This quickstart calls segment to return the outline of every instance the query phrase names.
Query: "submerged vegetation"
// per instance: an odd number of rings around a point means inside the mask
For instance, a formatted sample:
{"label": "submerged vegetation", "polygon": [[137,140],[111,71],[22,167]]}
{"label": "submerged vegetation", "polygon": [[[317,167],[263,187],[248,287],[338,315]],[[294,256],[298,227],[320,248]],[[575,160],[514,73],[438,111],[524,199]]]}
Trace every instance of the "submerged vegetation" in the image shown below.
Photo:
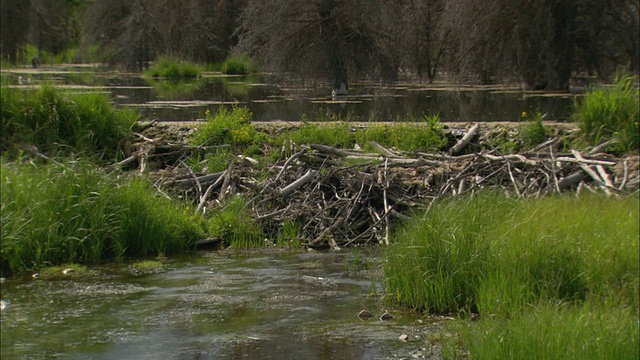
{"label": "submerged vegetation", "polygon": [[[575,355],[570,358],[589,358],[596,354],[601,358],[619,358],[623,354],[638,357],[638,231],[638,194],[619,200],[598,195],[520,200],[506,198],[501,194],[486,193],[477,196],[441,202],[426,215],[415,220],[397,233],[396,242],[388,250],[384,268],[385,285],[390,300],[404,306],[428,312],[443,313],[480,314],[479,323],[463,323],[453,328],[457,340],[449,345],[450,357],[455,357],[460,343],[473,357],[498,359],[518,354],[546,354],[545,358],[562,358],[572,351]],[[576,338],[575,328],[585,329]],[[599,341],[605,333],[607,341]]]}

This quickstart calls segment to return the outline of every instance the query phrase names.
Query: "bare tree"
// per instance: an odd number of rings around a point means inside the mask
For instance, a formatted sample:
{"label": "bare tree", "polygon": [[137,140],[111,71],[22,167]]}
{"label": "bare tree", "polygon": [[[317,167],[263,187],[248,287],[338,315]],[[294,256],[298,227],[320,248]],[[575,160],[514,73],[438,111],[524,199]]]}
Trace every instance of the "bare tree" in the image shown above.
{"label": "bare tree", "polygon": [[364,76],[390,81],[395,80],[397,72],[397,62],[391,51],[391,38],[388,32],[389,23],[384,21],[383,14],[391,13],[393,1],[335,0],[317,0],[311,1],[279,0],[270,2],[256,1],[249,2],[241,19],[238,51],[250,54],[261,61],[266,67],[278,71],[326,79],[336,88],[349,85],[349,79]]}
{"label": "bare tree", "polygon": [[2,56],[12,64],[17,63],[20,48],[26,41],[28,32],[29,2],[24,0],[2,0],[0,4],[1,5],[0,18],[0,43]]}

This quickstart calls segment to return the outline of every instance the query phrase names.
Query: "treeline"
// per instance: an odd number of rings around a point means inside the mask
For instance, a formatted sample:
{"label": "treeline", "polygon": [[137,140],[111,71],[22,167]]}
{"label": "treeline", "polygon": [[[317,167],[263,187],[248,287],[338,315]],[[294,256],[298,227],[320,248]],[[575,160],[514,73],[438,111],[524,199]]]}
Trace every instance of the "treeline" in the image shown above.
{"label": "treeline", "polygon": [[364,79],[392,82],[406,74],[431,82],[437,78],[482,83],[517,81],[537,89],[566,89],[574,76],[610,77],[620,65],[637,74],[639,63],[639,3],[635,0],[314,0],[307,1],[287,0],[260,1],[256,0],[55,0],[2,0],[1,39],[3,59],[15,63],[27,43],[54,54],[73,47],[79,50],[71,61],[82,61],[90,52],[101,61],[135,70],[141,69],[161,55],[200,62],[218,62],[233,54],[249,55],[265,70],[311,80],[325,80],[337,87],[350,81]]}

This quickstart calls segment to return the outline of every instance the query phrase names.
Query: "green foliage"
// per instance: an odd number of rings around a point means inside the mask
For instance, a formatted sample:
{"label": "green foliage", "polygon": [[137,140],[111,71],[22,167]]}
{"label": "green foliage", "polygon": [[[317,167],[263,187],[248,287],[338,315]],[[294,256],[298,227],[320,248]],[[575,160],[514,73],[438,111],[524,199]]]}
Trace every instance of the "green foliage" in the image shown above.
{"label": "green foliage", "polygon": [[64,165],[42,165],[9,163],[2,161],[2,187],[1,200],[2,234],[1,256],[3,273],[11,272],[15,273],[48,265],[71,263],[87,264],[112,259],[121,259],[126,256],[148,256],[188,249],[194,241],[204,237],[203,219],[193,215],[184,207],[156,194],[154,189],[143,179],[125,180],[102,172],[85,163],[71,163]]}
{"label": "green foliage", "polygon": [[616,79],[616,85],[612,88],[594,88],[588,91],[585,97],[576,103],[574,118],[579,125],[581,133],[588,144],[595,145],[612,138],[617,138],[617,145],[610,147],[615,151],[632,151],[640,148],[640,128],[639,124],[640,118],[640,93],[633,83],[635,79],[629,75],[617,74]]}
{"label": "green foliage", "polygon": [[104,158],[114,157],[122,151],[126,140],[130,137],[130,129],[140,116],[134,110],[115,110],[106,96],[96,93],[74,94],[61,92],[50,86],[45,85],[40,90],[28,91],[6,87],[1,88],[2,107],[1,111],[2,121],[1,125],[2,151],[7,152],[9,157],[15,157],[22,146],[29,145],[36,146],[40,151],[51,155],[59,151],[92,154],[100,152]]}
{"label": "green foliage", "polygon": [[247,207],[246,201],[240,197],[236,197],[219,208],[213,210],[210,218],[208,222],[208,228],[210,236],[221,240],[232,247],[237,248],[253,248],[261,245],[264,238],[264,234]]}
{"label": "green foliage", "polygon": [[353,136],[348,123],[325,124],[321,125],[305,122],[304,122],[301,127],[282,136],[284,141],[291,141],[297,144],[319,144],[344,148],[352,148],[354,144]]}
{"label": "green foliage", "polygon": [[218,145],[227,144],[231,145],[234,150],[238,150],[251,144],[263,140],[266,135],[258,133],[251,124],[252,113],[245,107],[235,107],[231,109],[220,108],[216,113],[212,115],[207,112],[207,122],[197,128],[190,138],[191,143],[197,145]]}
{"label": "green foliage", "polygon": [[638,318],[630,307],[604,308],[587,304],[573,307],[565,306],[555,303],[544,303],[527,308],[521,315],[507,319],[500,317],[484,317],[478,322],[473,323],[462,321],[451,328],[455,333],[453,337],[444,337],[442,351],[444,359],[466,358],[489,359],[617,359],[637,359],[639,355],[639,345]]}
{"label": "green foliage", "polygon": [[541,358],[591,358],[595,353],[597,358],[625,358],[620,354],[633,354],[638,352],[638,289],[639,253],[638,194],[620,200],[593,194],[579,198],[564,196],[522,200],[509,199],[499,194],[486,194],[439,203],[425,216],[396,233],[396,242],[388,250],[384,267],[386,291],[392,300],[405,306],[426,311],[462,313],[478,312],[481,320],[473,323],[463,320],[451,329],[457,334],[445,348],[445,357],[454,358],[464,349],[473,358],[527,358],[529,353]]}
{"label": "green foliage", "polygon": [[241,75],[249,75],[257,72],[257,65],[250,60],[248,56],[231,56],[224,61],[221,69],[224,74]]}
{"label": "green foliage", "polygon": [[544,125],[542,121],[542,116],[540,113],[536,113],[531,119],[526,119],[528,120],[526,124],[519,127],[518,133],[523,147],[529,149],[534,147],[544,142],[547,137],[547,130]]}
{"label": "green foliage", "polygon": [[151,68],[145,71],[145,76],[153,78],[163,78],[179,80],[180,79],[191,79],[199,77],[202,71],[200,67],[193,63],[185,61],[179,61],[166,57],[160,57]]}
{"label": "green foliage", "polygon": [[372,150],[369,144],[372,141],[376,142],[385,147],[393,147],[399,150],[409,151],[420,150],[436,150],[441,149],[447,145],[448,141],[443,131],[443,127],[439,115],[429,117],[425,116],[426,124],[420,123],[400,123],[392,125],[371,125],[362,130],[357,131],[355,135],[356,142],[366,150]]}

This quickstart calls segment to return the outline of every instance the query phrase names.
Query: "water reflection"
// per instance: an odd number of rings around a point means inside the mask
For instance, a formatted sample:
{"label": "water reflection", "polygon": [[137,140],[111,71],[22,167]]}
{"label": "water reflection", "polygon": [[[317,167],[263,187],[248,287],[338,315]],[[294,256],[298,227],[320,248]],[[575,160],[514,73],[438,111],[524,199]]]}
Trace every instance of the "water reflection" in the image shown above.
{"label": "water reflection", "polygon": [[[164,120],[191,121],[202,118],[207,109],[214,113],[219,107],[242,103],[253,112],[255,121],[279,120],[298,121],[304,116],[311,120],[337,119],[366,121],[370,120],[383,121],[403,120],[412,117],[420,118],[424,115],[440,114],[442,121],[518,121],[523,111],[530,113],[547,113],[547,120],[564,120],[570,116],[575,96],[568,94],[552,94],[537,92],[524,92],[517,88],[453,86],[443,84],[427,87],[414,84],[400,84],[394,88],[368,84],[356,84],[351,86],[349,96],[332,98],[329,88],[311,88],[287,87],[262,83],[262,79],[256,77],[250,78],[208,75],[197,80],[186,82],[146,79],[137,74],[128,74],[101,72],[69,72],[60,71],[26,75],[34,78],[34,83],[49,82],[70,87],[83,85],[82,91],[86,91],[88,86],[100,86],[112,93],[117,105],[137,107],[145,117]],[[8,76],[19,76],[13,73]]]}

